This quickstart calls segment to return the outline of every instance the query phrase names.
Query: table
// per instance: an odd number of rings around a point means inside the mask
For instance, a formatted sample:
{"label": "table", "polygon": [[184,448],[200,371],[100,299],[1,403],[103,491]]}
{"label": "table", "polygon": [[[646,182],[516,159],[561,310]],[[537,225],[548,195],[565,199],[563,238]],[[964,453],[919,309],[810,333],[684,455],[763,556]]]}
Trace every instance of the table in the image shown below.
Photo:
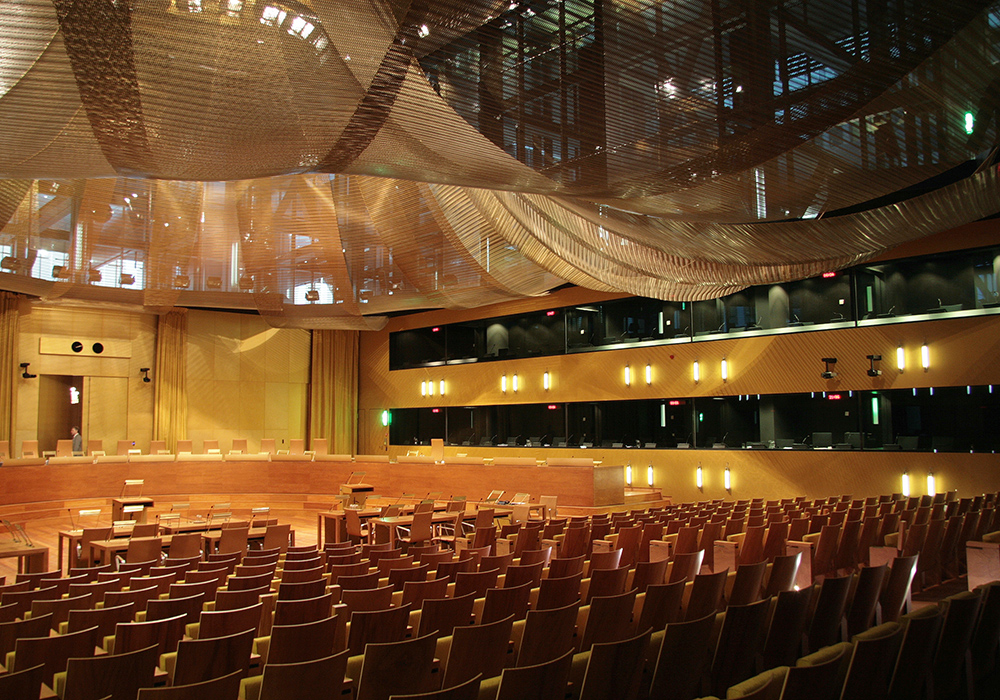
{"label": "table", "polygon": [[[76,553],[77,546],[82,539],[83,529],[73,529],[58,532],[57,560],[57,567],[62,572],[62,560],[64,548],[64,543],[68,543],[69,547],[67,557],[67,571],[78,564],[78,557]],[[114,538],[121,537],[128,537],[131,533],[131,527],[126,528],[115,528],[112,533]]]}
{"label": "table", "polygon": [[162,548],[168,548],[172,539],[171,535],[154,538],[128,538],[124,537],[107,540],[95,540],[90,543],[90,547],[92,555],[96,553],[99,557],[100,564],[105,565],[111,563],[113,556],[128,549],[129,542],[133,540],[141,540],[160,539]]}
{"label": "table", "polygon": [[9,557],[18,557],[18,573],[36,573],[48,571],[49,553],[49,548],[44,546],[33,546],[18,542],[2,542],[0,546],[0,558]]}
{"label": "table", "polygon": [[[222,530],[213,530],[202,533],[203,547],[206,557],[210,553],[215,553],[222,534]],[[248,535],[248,541],[264,540],[267,527],[250,528]],[[295,529],[289,529],[289,539],[290,545],[295,546]]]}
{"label": "table", "polygon": [[[317,513],[317,544],[321,549],[326,542],[337,543],[347,541],[345,510]],[[362,522],[381,516],[382,508],[368,508],[357,511]],[[485,504],[484,507],[493,508],[495,517],[501,517],[508,516],[512,511],[511,507]],[[478,511],[478,507],[469,508],[468,504],[464,516],[465,520],[475,520]],[[435,511],[444,511],[447,505],[447,501],[435,502]],[[411,512],[415,506],[411,504],[399,505],[402,510]],[[408,523],[402,522],[400,524],[406,525]],[[441,522],[437,520],[433,522]]]}
{"label": "table", "polygon": [[[388,539],[394,546],[396,538],[396,526],[402,526],[407,527],[412,526],[415,515],[404,515],[384,517],[374,517],[370,519],[369,524],[371,528],[387,528],[389,531]],[[444,512],[435,512],[432,518],[432,524],[453,523],[458,512]],[[383,540],[379,536],[375,535],[373,530],[373,541],[378,542]],[[463,513],[463,520],[466,519]]]}

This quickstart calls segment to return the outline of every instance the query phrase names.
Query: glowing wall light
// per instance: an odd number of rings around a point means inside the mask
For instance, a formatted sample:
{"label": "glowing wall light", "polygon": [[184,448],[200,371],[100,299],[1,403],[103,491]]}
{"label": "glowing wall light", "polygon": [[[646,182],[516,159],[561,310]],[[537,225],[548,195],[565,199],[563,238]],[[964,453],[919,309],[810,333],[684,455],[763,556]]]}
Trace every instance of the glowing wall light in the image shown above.
{"label": "glowing wall light", "polygon": [[936,494],[936,482],[935,478],[934,473],[929,471],[926,478],[927,488],[927,494],[933,496]]}
{"label": "glowing wall light", "polygon": [[727,462],[724,472],[724,487],[727,492],[731,494],[732,490],[731,475],[731,471],[729,466]]}
{"label": "glowing wall light", "polygon": [[910,481],[909,477],[908,472],[904,471],[901,478],[901,491],[903,496],[908,498],[910,495]]}
{"label": "glowing wall light", "polygon": [[512,389],[515,394],[518,390],[518,376],[515,372],[512,377]]}
{"label": "glowing wall light", "polygon": [[432,381],[427,381],[428,396],[434,396],[434,389],[435,391],[434,382]]}
{"label": "glowing wall light", "polygon": [[920,351],[921,355],[921,366],[924,371],[928,371],[930,366],[930,362],[929,347],[925,342],[921,347]]}
{"label": "glowing wall light", "polygon": [[720,367],[721,377],[724,382],[728,380],[728,362],[724,357],[721,361]]}
{"label": "glowing wall light", "polygon": [[700,462],[696,470],[696,485],[699,491],[703,491],[704,482],[703,481],[703,468]]}
{"label": "glowing wall light", "polygon": [[651,488],[653,485],[654,476],[653,467],[651,463],[650,463],[647,468],[647,485]]}
{"label": "glowing wall light", "polygon": [[388,427],[391,422],[391,413],[387,410],[383,410],[381,414],[381,422],[383,427]]}
{"label": "glowing wall light", "polygon": [[506,394],[507,388],[507,377],[504,373],[501,377],[501,382],[500,384],[502,393]]}
{"label": "glowing wall light", "polygon": [[896,354],[896,363],[898,371],[902,373],[905,369],[906,362],[905,361],[905,351],[901,345],[897,347]]}
{"label": "glowing wall light", "polygon": [[445,382],[442,378],[439,383],[439,394],[442,396],[446,395],[445,394]]}
{"label": "glowing wall light", "polygon": [[547,392],[550,388],[550,374],[547,370],[543,375],[543,387]]}
{"label": "glowing wall light", "polygon": [[652,379],[652,370],[651,365],[647,363],[645,367],[645,380],[647,385],[651,385]]}
{"label": "glowing wall light", "polygon": [[629,461],[626,467],[625,472],[625,477],[626,485],[631,486],[632,484],[632,467]]}
{"label": "glowing wall light", "polygon": [[626,386],[630,386],[631,377],[630,366],[626,363],[624,370],[624,381]]}
{"label": "glowing wall light", "polygon": [[698,361],[693,361],[693,379],[696,384],[700,381],[700,369]]}
{"label": "glowing wall light", "polygon": [[421,385],[421,396],[426,396],[427,394],[427,382],[422,380]]}

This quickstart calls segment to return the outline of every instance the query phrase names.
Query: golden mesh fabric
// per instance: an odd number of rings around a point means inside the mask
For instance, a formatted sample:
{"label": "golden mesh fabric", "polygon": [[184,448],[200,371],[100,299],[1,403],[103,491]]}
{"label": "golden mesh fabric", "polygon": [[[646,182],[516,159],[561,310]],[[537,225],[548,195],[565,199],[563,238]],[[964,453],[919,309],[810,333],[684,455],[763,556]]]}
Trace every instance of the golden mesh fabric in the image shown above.
{"label": "golden mesh fabric", "polygon": [[[255,308],[274,325],[361,330],[382,327],[386,313],[429,307],[467,307],[543,293],[564,283],[662,298],[699,299],[851,264],[894,245],[997,212],[996,172],[948,174],[995,145],[1000,107],[1000,5],[974,0],[934,3],[817,1],[800,3],[503,0],[416,2],[201,0],[13,0],[0,6],[0,284],[42,296],[134,303],[160,312],[176,305]],[[929,182],[892,200],[878,199]]]}

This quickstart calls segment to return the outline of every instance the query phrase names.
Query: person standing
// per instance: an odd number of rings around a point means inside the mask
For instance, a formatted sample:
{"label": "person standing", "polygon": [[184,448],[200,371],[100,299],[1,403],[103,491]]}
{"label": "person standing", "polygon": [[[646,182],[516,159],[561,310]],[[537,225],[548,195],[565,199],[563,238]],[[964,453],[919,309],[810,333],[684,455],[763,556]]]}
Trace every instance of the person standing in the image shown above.
{"label": "person standing", "polygon": [[83,451],[82,435],[80,433],[78,426],[71,426],[72,446],[72,453],[82,453]]}

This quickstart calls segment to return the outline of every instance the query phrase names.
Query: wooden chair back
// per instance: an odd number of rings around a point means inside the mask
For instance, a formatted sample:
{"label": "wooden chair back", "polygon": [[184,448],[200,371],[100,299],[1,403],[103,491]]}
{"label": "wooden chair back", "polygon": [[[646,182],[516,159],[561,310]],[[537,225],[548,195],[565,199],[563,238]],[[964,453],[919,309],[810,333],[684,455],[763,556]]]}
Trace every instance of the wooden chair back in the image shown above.
{"label": "wooden chair back", "polygon": [[173,685],[182,685],[194,683],[207,679],[217,678],[239,671],[244,677],[248,673],[252,648],[256,629],[248,629],[241,632],[226,636],[210,639],[187,640],[183,638],[178,644],[176,664],[172,680]]}
{"label": "wooden chair back", "polygon": [[486,591],[484,604],[480,621],[481,624],[489,624],[513,615],[514,620],[523,620],[527,614],[529,607],[531,590],[533,586],[532,581],[527,581],[519,585],[513,586],[507,585],[503,588],[492,588]]}
{"label": "wooden chair back", "polygon": [[260,627],[263,604],[259,602],[254,605],[234,610],[212,611],[202,611],[199,618],[198,639],[205,639],[223,637],[252,628],[257,634]]}
{"label": "wooden chair back", "polygon": [[99,642],[97,627],[92,627],[81,631],[57,636],[23,637],[17,640],[14,647],[15,657],[13,666],[10,671],[20,671],[40,664],[44,664],[43,681],[52,687],[54,675],[65,670],[68,659],[93,656],[95,648]]}
{"label": "wooden chair back", "polygon": [[99,700],[106,697],[117,698],[134,698],[141,688],[153,687],[155,667],[158,661],[157,646],[153,645],[146,648],[123,654],[93,656],[81,658],[69,658],[66,665],[65,689],[61,700]]}
{"label": "wooden chair back", "polygon": [[636,700],[639,695],[646,652],[650,642],[651,630],[646,629],[642,634],[615,642],[599,643],[593,644],[590,650],[580,694],[580,700],[601,700],[605,698],[616,698],[616,700]]}
{"label": "wooden chair back", "polygon": [[337,625],[336,615],[323,619],[305,623],[290,625],[272,625],[265,664],[290,664],[313,660],[332,654],[336,643]]}
{"label": "wooden chair back", "polygon": [[333,607],[333,593],[326,594],[312,598],[293,600],[277,600],[274,609],[274,625],[286,625],[299,624],[324,619],[332,615]]}
{"label": "wooden chair back", "polygon": [[470,593],[463,596],[440,599],[425,599],[421,606],[418,632],[420,636],[437,633],[439,637],[448,636],[455,627],[464,626],[471,623],[476,593]]}
{"label": "wooden chair back", "polygon": [[580,604],[576,602],[563,607],[546,610],[530,610],[527,614],[523,627],[517,650],[517,666],[530,666],[549,661],[575,649],[573,638]]}
{"label": "wooden chair back", "polygon": [[552,660],[532,666],[520,666],[502,671],[500,684],[497,693],[497,700],[531,700],[547,698],[559,698],[565,695],[573,658],[571,650]]}
{"label": "wooden chair back", "polygon": [[351,614],[350,627],[348,638],[348,648],[352,656],[364,653],[368,644],[376,644],[402,641],[405,637],[411,605],[403,605],[398,607],[378,611],[356,612]]}
{"label": "wooden chair back", "polygon": [[452,640],[444,672],[443,687],[449,687],[461,684],[477,676],[491,678],[500,675],[504,667],[514,619],[513,614],[491,623],[455,627],[452,633]]}
{"label": "wooden chair back", "polygon": [[357,692],[355,700],[384,700],[392,695],[416,693],[432,690],[434,685],[433,668],[433,659],[436,646],[436,635],[426,635],[418,638],[392,643],[371,643],[364,650],[364,658],[358,680]]}
{"label": "wooden chair back", "polygon": [[139,690],[136,700],[201,700],[221,698],[230,699],[238,697],[244,674],[239,670],[225,676],[191,684],[167,687],[144,688]]}
{"label": "wooden chair back", "polygon": [[341,695],[348,662],[348,653],[344,651],[338,654],[289,664],[271,663],[265,666],[261,679],[259,700],[289,700],[292,692],[296,698],[309,698],[315,700],[334,700]]}
{"label": "wooden chair back", "polygon": [[153,621],[120,623],[116,625],[113,651],[117,654],[135,651],[155,644],[158,650],[158,654],[162,654],[175,651],[178,643],[184,634],[185,620],[183,615],[177,615],[173,617]]}

